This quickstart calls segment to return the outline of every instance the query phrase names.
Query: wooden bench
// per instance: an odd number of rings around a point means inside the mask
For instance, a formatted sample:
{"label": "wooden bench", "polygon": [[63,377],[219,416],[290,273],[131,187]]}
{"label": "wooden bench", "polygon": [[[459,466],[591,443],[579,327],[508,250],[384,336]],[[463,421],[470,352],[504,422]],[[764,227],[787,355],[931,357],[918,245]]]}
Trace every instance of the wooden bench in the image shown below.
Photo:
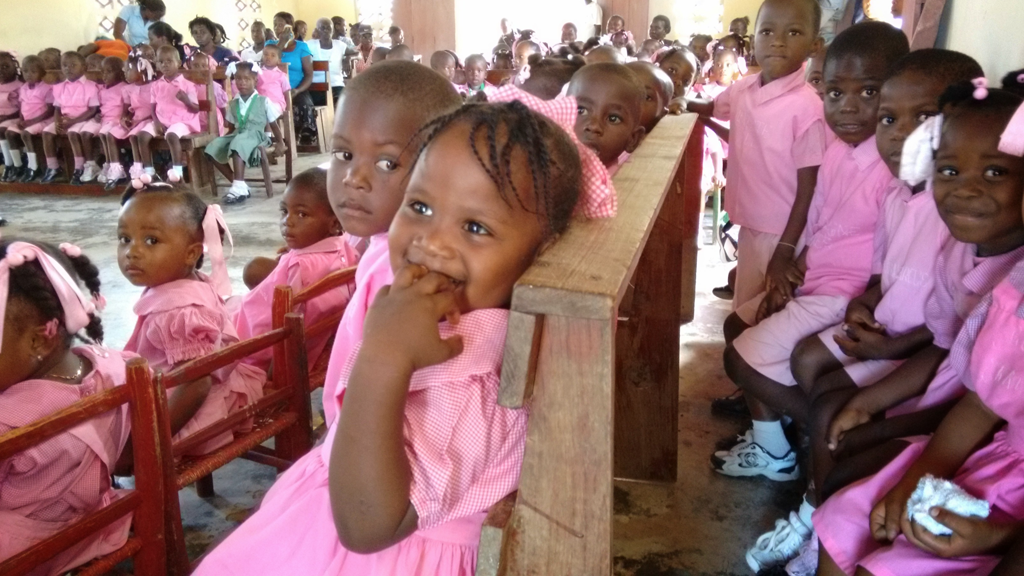
{"label": "wooden bench", "polygon": [[492,508],[481,536],[477,574],[609,575],[611,571],[613,477],[651,481],[675,482],[677,471],[678,430],[679,324],[692,319],[703,137],[693,114],[665,117],[613,178],[620,202],[616,218],[573,222],[560,240],[537,259],[514,288],[502,370],[499,403],[507,407],[530,407],[525,455],[518,492]]}
{"label": "wooden bench", "polygon": [[[287,314],[283,327],[227,347],[187,363],[166,373],[152,374],[144,363],[133,365],[128,374],[129,384],[153,388],[157,399],[166,399],[166,391],[200,378],[263,349],[274,347],[274,377],[267,384],[263,398],[179,441],[172,441],[169,413],[166,400],[158,401],[156,407],[158,465],[164,485],[163,520],[167,543],[168,575],[188,575],[192,569],[185,546],[178,491],[195,482],[199,496],[212,496],[211,473],[236,458],[243,458],[284,470],[311,448],[310,406],[303,320],[301,314]],[[249,432],[237,434],[231,443],[212,452],[198,457],[185,457],[185,453],[251,419],[254,424]],[[274,449],[261,446],[274,437]],[[136,474],[142,471],[136,464]]]}
{"label": "wooden bench", "polygon": [[[134,382],[92,396],[30,425],[13,430],[0,437],[0,462],[69,430],[103,413],[128,403],[131,421],[134,460],[137,467],[135,489],[106,506],[86,516],[43,541],[1,563],[0,574],[15,576],[27,574],[60,553],[129,514],[133,514],[131,535],[121,548],[76,570],[78,576],[104,575],[127,558],[134,558],[135,573],[141,576],[163,576],[166,572],[166,549],[164,537],[164,485],[159,463],[164,455],[158,446],[156,421],[157,391],[136,378]],[[128,363],[128,371],[148,371],[143,360],[135,359]]]}

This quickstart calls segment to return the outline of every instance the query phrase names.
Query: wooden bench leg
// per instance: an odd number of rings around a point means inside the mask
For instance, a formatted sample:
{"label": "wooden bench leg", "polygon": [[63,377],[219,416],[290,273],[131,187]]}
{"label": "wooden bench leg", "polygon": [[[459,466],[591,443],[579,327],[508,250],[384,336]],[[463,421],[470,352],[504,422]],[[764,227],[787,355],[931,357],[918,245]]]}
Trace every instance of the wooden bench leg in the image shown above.
{"label": "wooden bench leg", "polygon": [[269,198],[273,197],[273,185],[270,170],[270,166],[267,152],[265,147],[260,147],[259,149],[261,160],[261,168],[264,180],[264,183],[267,197]]}
{"label": "wooden bench leg", "polygon": [[685,323],[693,320],[695,312],[696,275],[697,271],[697,244],[700,233],[698,214],[704,210],[702,203],[701,176],[703,164],[704,130],[698,126],[692,131],[684,153],[683,161],[684,165],[677,175],[676,190],[681,192],[684,200],[683,212],[681,216],[682,228],[682,281],[679,304],[680,310],[680,322]]}
{"label": "wooden bench leg", "polygon": [[212,473],[198,479],[195,484],[197,495],[202,498],[210,498],[215,496],[214,484],[212,474]]}

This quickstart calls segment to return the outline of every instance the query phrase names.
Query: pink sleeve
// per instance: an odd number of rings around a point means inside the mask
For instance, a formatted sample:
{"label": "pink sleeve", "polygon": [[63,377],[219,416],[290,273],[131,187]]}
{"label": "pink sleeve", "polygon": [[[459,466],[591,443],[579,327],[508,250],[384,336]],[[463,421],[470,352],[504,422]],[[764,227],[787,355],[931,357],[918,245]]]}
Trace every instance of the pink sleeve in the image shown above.
{"label": "pink sleeve", "polygon": [[735,84],[728,87],[713,100],[714,106],[713,116],[718,119],[726,121],[729,121],[731,117],[731,98],[733,94],[733,88]]}
{"label": "pink sleeve", "polygon": [[821,166],[827,144],[824,119],[819,115],[795,135],[792,151],[795,165],[798,169],[808,167]]}
{"label": "pink sleeve", "polygon": [[221,340],[220,316],[217,312],[196,306],[188,306],[152,315],[147,323],[145,336],[151,343],[164,351],[168,363],[173,365],[200,357],[216,350]]}
{"label": "pink sleeve", "polygon": [[92,83],[88,91],[88,101],[87,105],[90,107],[97,107],[100,105],[99,94],[99,87],[96,83]]}
{"label": "pink sleeve", "polygon": [[[484,511],[516,488],[524,452],[527,411],[503,408],[496,403],[500,379],[496,373],[472,375],[464,379],[416,392],[434,396],[425,403],[417,402],[407,416],[406,435],[406,450],[412,473],[410,499],[419,516],[418,527],[424,529]],[[429,405],[419,411],[415,407]]]}
{"label": "pink sleeve", "polygon": [[876,223],[876,228],[873,241],[873,253],[871,271],[871,275],[878,275],[882,274],[887,246],[888,240],[887,230],[885,224],[885,215],[881,214]]}
{"label": "pink sleeve", "polygon": [[934,272],[935,280],[933,290],[927,301],[925,312],[926,327],[933,333],[933,344],[937,346],[948,350],[952,345],[961,326],[960,320],[957,314],[954,298],[949,288],[948,267],[945,251],[942,251],[936,261]]}
{"label": "pink sleeve", "polygon": [[289,80],[288,75],[284,73],[278,76],[279,81],[282,92],[282,94],[287,94],[288,91],[292,89]]}

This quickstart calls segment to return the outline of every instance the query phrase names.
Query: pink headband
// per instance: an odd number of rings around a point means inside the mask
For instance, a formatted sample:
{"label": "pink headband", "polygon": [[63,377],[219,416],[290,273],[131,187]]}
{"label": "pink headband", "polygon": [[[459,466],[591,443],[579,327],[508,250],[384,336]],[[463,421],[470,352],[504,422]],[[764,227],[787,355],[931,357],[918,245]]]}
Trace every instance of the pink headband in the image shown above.
{"label": "pink headband", "polygon": [[[69,334],[76,334],[91,322],[90,316],[96,309],[95,304],[83,295],[77,284],[63,266],[39,247],[25,242],[14,242],[7,247],[7,252],[4,258],[0,260],[0,342],[1,344],[9,290],[10,270],[32,260],[38,261],[56,293],[63,309],[65,318],[65,328]],[[55,325],[48,323],[47,335],[55,335]],[[68,245],[72,249],[78,248]]]}
{"label": "pink headband", "polygon": [[975,88],[972,94],[975,100],[982,100],[986,99],[988,95],[987,80],[985,77],[978,77],[971,81]]}
{"label": "pink headband", "polygon": [[220,205],[214,204],[208,207],[202,225],[204,236],[204,247],[211,260],[211,282],[219,295],[225,298],[231,296],[232,290],[227,271],[226,260],[224,256],[220,231],[223,230],[233,251],[233,241],[222,212]]}
{"label": "pink headband", "polygon": [[[1004,153],[1020,157],[1024,156],[1024,103],[1015,112],[1007,126],[1001,134],[998,150]],[[1019,81],[1024,84],[1024,77]]]}
{"label": "pink headband", "polygon": [[566,132],[578,149],[582,168],[582,179],[577,211],[582,213],[587,218],[598,218],[615,217],[617,210],[617,199],[610,175],[594,151],[580,142],[573,131],[578,112],[577,100],[572,96],[558,97],[552,100],[544,100],[534,96],[514,86],[507,85],[496,89],[488,89],[486,93],[489,102],[506,102],[519,101],[530,109],[549,118]]}

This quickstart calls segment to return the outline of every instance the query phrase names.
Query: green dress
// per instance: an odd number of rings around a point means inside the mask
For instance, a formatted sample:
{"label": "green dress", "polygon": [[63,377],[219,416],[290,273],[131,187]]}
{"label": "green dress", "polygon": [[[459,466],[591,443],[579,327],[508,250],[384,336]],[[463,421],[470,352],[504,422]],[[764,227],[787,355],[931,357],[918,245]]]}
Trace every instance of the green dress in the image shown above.
{"label": "green dress", "polygon": [[229,162],[232,153],[237,153],[251,167],[259,167],[261,159],[258,148],[271,145],[271,139],[266,135],[267,115],[266,98],[254,92],[251,96],[252,100],[243,116],[240,112],[240,102],[237,96],[228,103],[226,114],[226,120],[235,126],[235,132],[216,138],[206,146],[205,153],[218,162],[225,164]]}

